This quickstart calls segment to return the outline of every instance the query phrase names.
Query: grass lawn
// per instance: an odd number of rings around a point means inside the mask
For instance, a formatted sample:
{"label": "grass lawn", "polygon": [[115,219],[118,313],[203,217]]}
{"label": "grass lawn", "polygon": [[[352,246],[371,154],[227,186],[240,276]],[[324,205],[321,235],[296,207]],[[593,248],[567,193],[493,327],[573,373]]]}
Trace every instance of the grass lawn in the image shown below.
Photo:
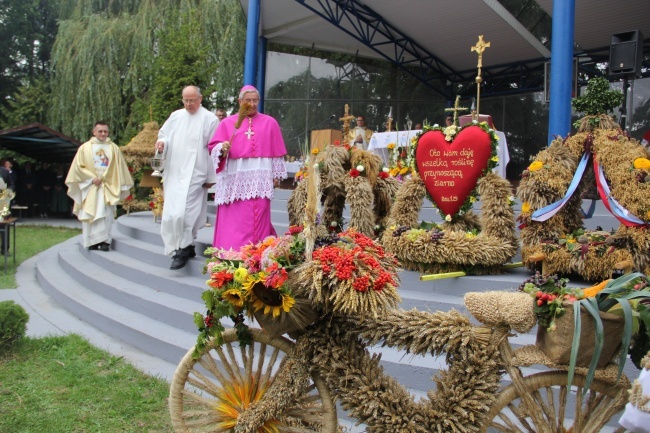
{"label": "grass lawn", "polygon": [[[37,338],[25,338],[17,343],[11,350],[0,352],[0,433],[90,433],[137,432],[156,433],[173,431],[167,407],[167,401],[169,386],[167,382],[144,374],[118,357],[96,348],[78,335]],[[82,233],[79,229],[61,228],[42,226],[17,226],[16,265],[54,245]],[[15,269],[10,257],[9,272],[5,277],[3,268],[0,275],[0,288],[16,288]]]}
{"label": "grass lawn", "polygon": [[26,338],[7,353],[0,354],[0,432],[25,433],[67,433],[158,432],[173,432],[167,406],[169,386],[165,381],[153,378],[142,373],[118,357],[96,348],[76,334],[63,337]]}
{"label": "grass lawn", "polygon": [[[58,227],[52,227],[41,225],[16,225],[16,267],[26,260],[43,251],[74,236],[81,234],[81,229]],[[0,256],[0,265],[3,269],[0,273],[0,288],[17,288],[15,276],[16,269],[13,265],[13,255],[10,255],[7,260],[7,265],[8,271],[5,275],[4,268],[4,256]],[[13,251],[13,238],[10,241],[10,247]]]}

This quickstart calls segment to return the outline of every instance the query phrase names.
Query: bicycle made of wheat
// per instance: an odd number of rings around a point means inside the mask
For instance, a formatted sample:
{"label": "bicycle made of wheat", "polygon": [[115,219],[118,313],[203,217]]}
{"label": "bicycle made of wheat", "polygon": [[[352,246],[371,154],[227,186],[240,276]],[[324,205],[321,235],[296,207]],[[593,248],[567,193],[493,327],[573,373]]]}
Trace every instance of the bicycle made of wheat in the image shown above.
{"label": "bicycle made of wheat", "polygon": [[[599,433],[627,403],[629,380],[624,375],[619,377],[615,363],[599,369],[588,389],[584,389],[586,369],[577,368],[571,386],[567,384],[566,366],[553,364],[534,345],[513,349],[509,340],[517,332],[527,332],[536,324],[529,296],[522,293],[484,292],[465,295],[465,306],[481,324],[476,325],[465,315],[457,311],[442,312],[390,309],[378,317],[353,317],[325,312],[312,324],[287,336],[273,336],[262,329],[250,329],[251,343],[242,346],[234,329],[224,331],[222,345],[208,344],[197,357],[191,349],[180,363],[171,384],[170,407],[173,424],[177,432],[343,432],[338,422],[336,402],[368,432],[482,432]],[[434,375],[435,388],[418,400],[380,366],[380,357],[368,350],[377,345],[392,347],[413,355],[436,356],[445,355],[448,367]],[[543,363],[549,369],[528,375],[522,373],[522,367]],[[613,426],[610,431],[622,432],[626,430]]]}

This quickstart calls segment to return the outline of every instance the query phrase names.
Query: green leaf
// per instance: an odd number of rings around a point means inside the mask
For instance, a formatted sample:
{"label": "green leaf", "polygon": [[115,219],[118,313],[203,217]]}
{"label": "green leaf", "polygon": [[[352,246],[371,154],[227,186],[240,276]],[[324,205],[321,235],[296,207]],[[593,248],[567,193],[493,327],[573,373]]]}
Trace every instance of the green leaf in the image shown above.
{"label": "green leaf", "polygon": [[201,313],[197,312],[195,312],[193,316],[194,322],[198,329],[205,327],[204,326],[204,317]]}
{"label": "green leaf", "polygon": [[621,306],[624,313],[624,317],[625,321],[624,326],[621,349],[618,362],[619,366],[617,376],[617,380],[621,377],[622,371],[627,359],[627,355],[630,344],[632,337],[632,333],[633,314],[631,306],[628,300],[623,298],[624,299],[618,299],[618,301]]}
{"label": "green leaf", "polygon": [[581,301],[585,308],[591,315],[594,320],[596,341],[595,342],[594,352],[589,366],[583,390],[583,395],[585,395],[591,385],[600,356],[602,351],[604,340],[603,324],[599,314],[598,305],[596,299],[592,298],[587,298],[585,303]]}
{"label": "green leaf", "polygon": [[570,360],[568,374],[568,386],[570,387],[572,384],[576,366],[578,349],[580,344],[581,321],[580,312],[580,307],[581,301],[576,301],[573,303],[574,315],[574,334],[572,342],[572,346]]}

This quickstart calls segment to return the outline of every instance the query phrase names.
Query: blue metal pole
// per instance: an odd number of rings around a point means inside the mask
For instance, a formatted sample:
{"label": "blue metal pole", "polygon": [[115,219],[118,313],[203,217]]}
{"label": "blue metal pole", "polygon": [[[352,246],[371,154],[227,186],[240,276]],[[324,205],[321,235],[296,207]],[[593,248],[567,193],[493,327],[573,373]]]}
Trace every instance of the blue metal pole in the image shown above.
{"label": "blue metal pole", "polygon": [[249,0],[248,5],[247,30],[246,39],[245,57],[244,76],[244,85],[254,85],[256,76],[257,64],[257,48],[260,13],[260,0]]}
{"label": "blue metal pole", "polygon": [[264,113],[265,85],[266,64],[267,48],[267,38],[261,36],[259,39],[258,61],[257,76],[257,82],[256,87],[260,93],[260,102],[258,108],[258,112]]}
{"label": "blue metal pole", "polygon": [[575,0],[553,0],[552,32],[551,68],[550,85],[550,105],[548,139],[548,145],[555,136],[566,136],[570,132],[571,114],[572,80],[575,7]]}

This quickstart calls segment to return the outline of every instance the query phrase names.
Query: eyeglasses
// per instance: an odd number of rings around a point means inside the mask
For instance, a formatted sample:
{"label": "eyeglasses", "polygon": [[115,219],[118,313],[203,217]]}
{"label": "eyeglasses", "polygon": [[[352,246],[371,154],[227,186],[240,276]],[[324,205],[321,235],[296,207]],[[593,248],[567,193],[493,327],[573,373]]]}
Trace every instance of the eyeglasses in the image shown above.
{"label": "eyeglasses", "polygon": [[193,104],[197,102],[199,100],[197,99],[182,99],[182,102],[185,104]]}
{"label": "eyeglasses", "polygon": [[258,99],[244,99],[241,101],[250,104],[256,104],[260,102],[260,100]]}

